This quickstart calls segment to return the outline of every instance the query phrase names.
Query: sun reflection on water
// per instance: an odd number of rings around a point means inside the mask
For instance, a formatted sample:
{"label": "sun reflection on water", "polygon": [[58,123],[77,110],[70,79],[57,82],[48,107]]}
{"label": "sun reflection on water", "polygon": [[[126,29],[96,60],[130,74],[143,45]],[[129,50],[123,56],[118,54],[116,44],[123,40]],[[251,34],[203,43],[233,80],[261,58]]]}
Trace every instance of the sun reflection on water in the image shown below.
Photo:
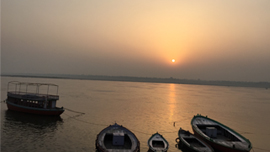
{"label": "sun reflection on water", "polygon": [[173,121],[173,119],[175,108],[176,101],[175,96],[175,84],[170,84],[169,97],[169,102],[170,100],[169,105],[169,110],[170,112],[169,119],[171,123]]}

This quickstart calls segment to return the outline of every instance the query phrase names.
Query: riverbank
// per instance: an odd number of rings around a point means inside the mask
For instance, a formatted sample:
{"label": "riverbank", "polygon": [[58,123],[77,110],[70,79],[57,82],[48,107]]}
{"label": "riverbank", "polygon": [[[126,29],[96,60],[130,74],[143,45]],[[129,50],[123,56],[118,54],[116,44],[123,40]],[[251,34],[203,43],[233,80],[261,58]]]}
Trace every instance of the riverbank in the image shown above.
{"label": "riverbank", "polygon": [[141,77],[121,76],[113,76],[93,75],[59,75],[49,74],[45,75],[29,74],[25,75],[1,74],[1,77],[25,77],[42,78],[46,78],[67,79],[71,79],[92,80],[113,81],[121,81],[136,82],[140,82],[161,83],[168,83],[183,84],[204,85],[226,86],[231,87],[250,87],[263,88],[267,89],[270,88],[270,83],[268,82],[253,82],[233,81],[215,81],[199,80],[201,79],[196,80],[190,79],[185,79],[169,78],[165,78],[145,77]]}

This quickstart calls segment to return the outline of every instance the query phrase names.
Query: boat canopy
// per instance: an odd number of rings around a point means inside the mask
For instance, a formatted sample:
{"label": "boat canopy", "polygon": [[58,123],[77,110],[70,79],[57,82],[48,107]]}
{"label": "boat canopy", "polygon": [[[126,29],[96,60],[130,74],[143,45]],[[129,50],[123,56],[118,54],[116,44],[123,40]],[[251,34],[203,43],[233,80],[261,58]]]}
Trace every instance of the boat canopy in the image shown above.
{"label": "boat canopy", "polygon": [[12,81],[8,83],[8,92],[12,92],[16,94],[36,94],[53,95],[58,95],[58,85],[47,83],[32,83],[24,82]]}

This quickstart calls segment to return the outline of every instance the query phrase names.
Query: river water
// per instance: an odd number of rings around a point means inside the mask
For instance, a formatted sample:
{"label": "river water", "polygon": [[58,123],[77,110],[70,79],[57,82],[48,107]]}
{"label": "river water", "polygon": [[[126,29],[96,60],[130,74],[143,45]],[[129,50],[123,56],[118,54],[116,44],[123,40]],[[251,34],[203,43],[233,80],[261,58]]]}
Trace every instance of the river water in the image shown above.
{"label": "river water", "polygon": [[60,99],[57,103],[57,107],[62,107],[85,114],[77,113],[67,110],[59,117],[44,117],[9,111],[5,103],[1,102],[1,148],[2,152],[9,152],[18,151],[27,152],[68,151],[72,152],[77,151],[95,151],[95,140],[97,135],[101,130],[115,122],[129,129],[136,135],[140,142],[142,152],[146,152],[148,149],[147,142],[151,135],[158,132],[164,136],[169,142],[169,152],[182,152],[177,148],[175,140],[178,136],[177,133],[180,127],[192,132],[190,122],[194,115],[199,114],[205,115],[226,125],[238,132],[251,141],[254,148],[252,151],[261,152],[270,151],[270,89],[260,88],[229,87],[157,83],[125,82],[60,79],[30,78],[12,77],[1,77],[1,101],[6,99],[7,85],[8,81],[15,81],[41,83],[51,83],[59,85],[59,93]]}

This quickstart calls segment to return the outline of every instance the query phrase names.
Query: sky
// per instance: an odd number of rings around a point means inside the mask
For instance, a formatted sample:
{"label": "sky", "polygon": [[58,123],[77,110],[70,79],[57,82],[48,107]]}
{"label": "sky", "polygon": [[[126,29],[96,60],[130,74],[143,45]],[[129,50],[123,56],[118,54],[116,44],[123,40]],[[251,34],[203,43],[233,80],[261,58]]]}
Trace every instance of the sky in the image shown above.
{"label": "sky", "polygon": [[270,0],[228,0],[224,1],[208,0],[199,1],[191,0],[138,0],[134,1],[124,0],[23,0],[1,0],[1,74],[67,74],[90,75],[129,76],[166,78],[170,77],[184,79],[218,80],[239,81],[265,81],[270,82]]}

